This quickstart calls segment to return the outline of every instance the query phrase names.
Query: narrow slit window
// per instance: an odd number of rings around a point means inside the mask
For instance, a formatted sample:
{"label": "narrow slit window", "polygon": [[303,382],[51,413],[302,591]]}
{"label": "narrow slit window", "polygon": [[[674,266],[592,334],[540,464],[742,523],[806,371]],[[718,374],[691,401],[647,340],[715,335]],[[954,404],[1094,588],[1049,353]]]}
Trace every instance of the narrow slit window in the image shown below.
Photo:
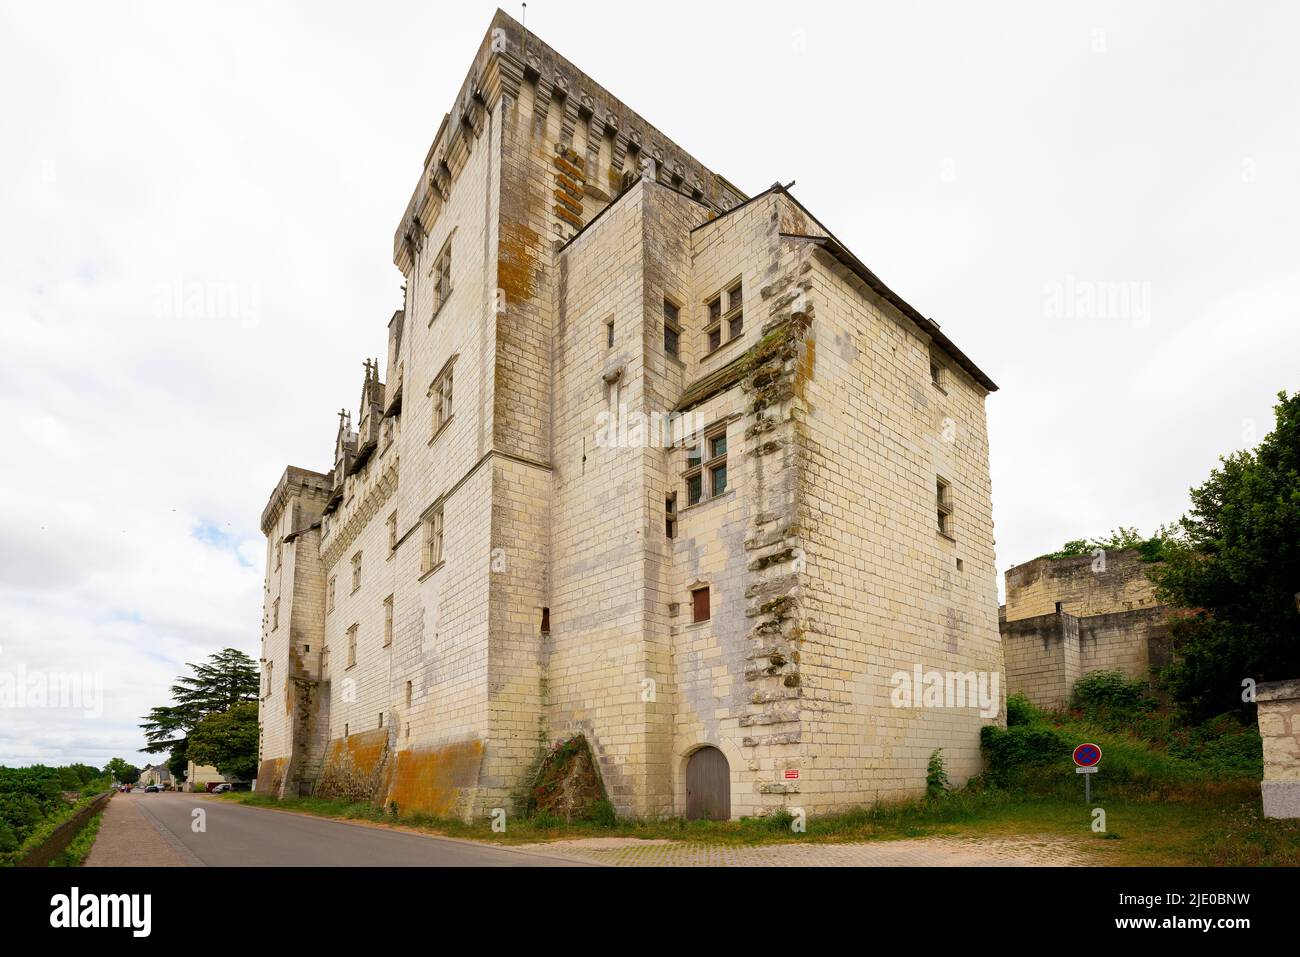
{"label": "narrow slit window", "polygon": [[680,321],[680,309],[672,301],[664,299],[664,349],[666,354],[675,357],[679,357],[681,328]]}
{"label": "narrow slit window", "polygon": [[952,537],[952,499],[950,483],[941,478],[936,478],[936,505],[937,529],[940,534]]}

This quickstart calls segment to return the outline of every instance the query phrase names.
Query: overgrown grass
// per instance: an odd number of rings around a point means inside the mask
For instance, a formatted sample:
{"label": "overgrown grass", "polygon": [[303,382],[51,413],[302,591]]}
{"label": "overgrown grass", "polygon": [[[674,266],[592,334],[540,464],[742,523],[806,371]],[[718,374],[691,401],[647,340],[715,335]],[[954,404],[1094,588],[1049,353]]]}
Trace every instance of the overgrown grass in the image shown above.
{"label": "overgrown grass", "polygon": [[70,844],[52,860],[48,866],[55,867],[78,867],[83,866],[95,842],[103,817],[103,808],[96,813],[84,824]]}

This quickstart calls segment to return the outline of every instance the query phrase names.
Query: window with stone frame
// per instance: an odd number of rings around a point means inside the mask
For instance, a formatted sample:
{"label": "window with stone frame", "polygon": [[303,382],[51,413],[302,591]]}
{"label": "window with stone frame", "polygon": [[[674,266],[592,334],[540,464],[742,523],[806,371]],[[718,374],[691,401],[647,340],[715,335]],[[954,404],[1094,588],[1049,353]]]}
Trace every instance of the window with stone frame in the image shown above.
{"label": "window with stone frame", "polygon": [[359,627],[359,623],[355,623],[347,629],[347,668],[355,667],[356,662],[357,642]]}
{"label": "window with stone frame", "polygon": [[327,613],[333,612],[335,608],[336,576],[331,576],[328,581],[327,588],[327,605],[326,609]]}
{"label": "window with stone frame", "polygon": [[941,360],[931,351],[929,358],[930,377],[933,385],[941,390],[946,392],[946,387],[947,381],[946,370]]}
{"label": "window with stone frame", "polygon": [[665,353],[673,357],[680,357],[680,338],[681,334],[680,309],[673,301],[665,297],[663,305],[664,319],[663,345]]}
{"label": "window with stone frame", "polygon": [[684,476],[686,484],[687,506],[695,505],[708,498],[715,498],[725,493],[728,487],[727,452],[727,435],[725,423],[705,431],[701,442],[687,449],[687,466]]}
{"label": "window with stone frame", "polygon": [[708,586],[703,586],[691,590],[692,604],[692,623],[698,623],[707,621],[711,619],[710,596],[710,590]]}
{"label": "window with stone frame", "polygon": [[276,598],[273,602],[272,613],[272,626],[273,630],[278,628],[279,620],[280,599]]}
{"label": "window with stone frame", "polygon": [[432,435],[436,435],[453,416],[454,370],[450,362],[434,381],[430,387],[429,393],[432,398]]}
{"label": "window with stone frame", "polygon": [[351,591],[354,593],[359,590],[362,578],[362,552],[358,551],[352,558],[351,562],[352,570],[352,584]]}
{"label": "window with stone frame", "polygon": [[273,662],[269,660],[266,664],[265,674],[266,680],[266,688],[264,697],[269,698],[273,691]]}
{"label": "window with stone frame", "polygon": [[393,512],[387,519],[388,542],[390,555],[396,550],[397,544],[397,513]]}
{"label": "window with stone frame", "polygon": [[739,337],[743,332],[744,323],[743,310],[743,289],[742,280],[738,279],[706,302],[706,322],[705,326],[706,346],[706,354]]}
{"label": "window with stone frame", "polygon": [[422,573],[430,572],[443,561],[443,507],[439,507],[426,516],[422,523],[423,527],[422,557],[421,568]]}
{"label": "window with stone frame", "polygon": [[449,238],[429,269],[429,275],[432,280],[432,304],[430,322],[438,315],[451,293],[451,248],[452,242]]}
{"label": "window with stone frame", "polygon": [[665,499],[665,528],[666,538],[671,539],[676,537],[677,522],[676,503],[676,493],[669,493]]}
{"label": "window with stone frame", "polygon": [[394,606],[394,596],[390,595],[383,602],[384,611],[383,643],[386,648],[392,644],[393,636]]}
{"label": "window with stone frame", "polygon": [[939,533],[948,537],[953,537],[953,511],[951,486],[949,482],[940,477],[936,477],[936,505],[937,529]]}

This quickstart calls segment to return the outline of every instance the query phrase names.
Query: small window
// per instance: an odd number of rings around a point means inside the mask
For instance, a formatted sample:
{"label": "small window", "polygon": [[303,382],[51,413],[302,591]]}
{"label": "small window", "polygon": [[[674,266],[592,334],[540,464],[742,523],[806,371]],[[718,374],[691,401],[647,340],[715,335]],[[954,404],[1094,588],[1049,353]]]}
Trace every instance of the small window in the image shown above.
{"label": "small window", "polygon": [[395,552],[397,544],[397,513],[395,512],[388,517],[387,521],[388,541],[390,554]]}
{"label": "small window", "polygon": [[384,601],[384,646],[387,647],[391,645],[393,637],[394,603],[394,596],[390,595]]}
{"label": "small window", "polygon": [[351,559],[352,569],[352,592],[354,593],[360,588],[362,577],[362,552],[358,551]]}
{"label": "small window", "polygon": [[280,599],[276,598],[273,602],[272,613],[272,626],[273,630],[278,628],[279,620]]}
{"label": "small window", "polygon": [[549,634],[551,629],[550,618],[550,612],[549,607],[543,607],[541,615],[541,624],[540,631],[544,634]]}
{"label": "small window", "polygon": [[433,299],[430,322],[437,316],[451,292],[451,242],[449,238],[428,272],[433,280]]}
{"label": "small window", "polygon": [[449,365],[435,380],[430,387],[429,393],[432,398],[432,434],[436,435],[439,431],[451,418],[454,410],[453,403],[454,385],[453,370]]}
{"label": "small window", "polygon": [[667,539],[672,539],[676,537],[676,525],[677,521],[676,512],[676,493],[665,496],[665,530]]}
{"label": "small window", "polygon": [[409,680],[405,684],[405,708],[410,709],[412,705],[413,695],[413,682]]}
{"label": "small window", "polygon": [[680,345],[680,310],[674,303],[665,298],[664,303],[664,349],[666,354],[675,357],[679,357]]}
{"label": "small window", "polygon": [[266,688],[265,697],[270,697],[273,692],[273,662],[268,661],[266,665]]}
{"label": "small window", "polygon": [[744,328],[742,283],[738,281],[711,299],[706,303],[707,315],[705,330],[709,352],[716,350],[725,342],[730,342],[741,336]]}
{"label": "small window", "polygon": [[688,505],[694,505],[701,501],[702,495],[702,475],[698,472],[693,475],[687,476],[686,482],[687,488],[687,499]]}
{"label": "small window", "polygon": [[384,716],[381,711],[378,715],[378,728],[382,729],[384,725]]}
{"label": "small window", "polygon": [[423,525],[422,572],[428,572],[435,568],[443,559],[443,509],[440,507],[425,518]]}
{"label": "small window", "polygon": [[335,607],[335,598],[336,576],[331,576],[328,581],[327,588],[327,613],[333,612]]}
{"label": "small window", "polygon": [[936,504],[937,526],[939,533],[952,537],[952,505],[950,484],[942,478],[936,478]]}
{"label": "small window", "polygon": [[946,381],[945,368],[939,359],[932,353],[929,359],[930,375],[932,384],[942,390],[946,390]]}
{"label": "small window", "polygon": [[[688,450],[686,480],[688,505],[698,504],[706,487],[709,498],[724,494],[728,487],[727,450],[727,437],[725,425],[705,434],[703,443]],[[704,481],[707,474],[707,487]]]}
{"label": "small window", "polygon": [[710,591],[708,586],[692,589],[692,623],[707,622],[710,618]]}
{"label": "small window", "polygon": [[606,344],[607,348],[612,348],[614,344],[614,319],[612,318],[606,321]]}
{"label": "small window", "polygon": [[282,548],[283,542],[277,537],[275,548],[275,570],[280,570],[282,566]]}
{"label": "small window", "polygon": [[357,641],[359,624],[354,623],[347,631],[347,667],[352,668],[356,663]]}

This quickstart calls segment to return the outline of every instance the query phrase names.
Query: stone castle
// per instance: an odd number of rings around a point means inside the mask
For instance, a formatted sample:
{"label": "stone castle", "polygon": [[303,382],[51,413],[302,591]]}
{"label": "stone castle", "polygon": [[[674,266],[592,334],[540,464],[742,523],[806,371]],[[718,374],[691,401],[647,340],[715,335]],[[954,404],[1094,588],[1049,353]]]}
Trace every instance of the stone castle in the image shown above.
{"label": "stone castle", "polygon": [[999,674],[1002,669],[984,398],[997,387],[934,323],[893,292],[780,184],[750,197],[704,166],[510,17],[498,11],[433,142],[394,237],[393,260],[405,278],[405,302],[388,323],[387,357],[366,362],[356,418],[342,412],[329,471],[286,468],[261,517],[268,544],[263,642],[259,790],[355,797],[408,811],[468,817],[510,805],[553,743],[584,735],[620,815],[731,818],[797,807],[816,814],[924,792],[929,755],[940,748],[954,783],[979,771],[978,729],[1001,718],[1001,695],[986,714],[973,701],[891,702],[892,675],[925,672]]}

